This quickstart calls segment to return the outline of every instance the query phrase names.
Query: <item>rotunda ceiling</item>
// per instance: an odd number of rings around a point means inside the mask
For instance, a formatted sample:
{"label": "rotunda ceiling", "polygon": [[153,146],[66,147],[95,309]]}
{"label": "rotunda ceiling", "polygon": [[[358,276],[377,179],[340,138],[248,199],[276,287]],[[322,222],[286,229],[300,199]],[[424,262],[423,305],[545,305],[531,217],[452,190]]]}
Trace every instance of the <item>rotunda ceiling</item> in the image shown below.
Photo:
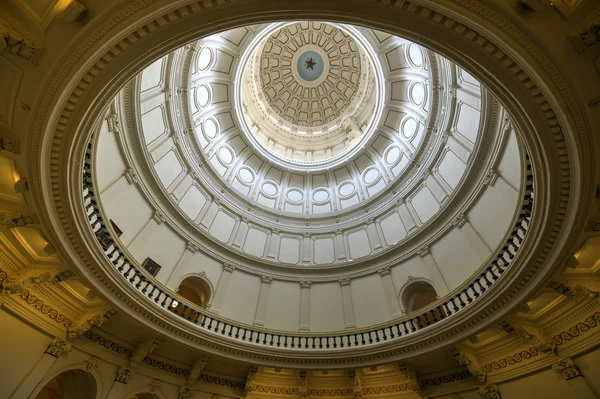
{"label": "rotunda ceiling", "polygon": [[[500,157],[502,109],[471,75],[438,55],[404,39],[373,30],[322,22],[295,22],[246,26],[206,37],[155,62],[124,90],[119,113],[138,116],[130,118],[121,145],[132,169],[144,176],[143,194],[188,241],[203,243],[214,254],[224,251],[257,269],[283,266],[299,272],[344,267],[353,270],[396,262],[419,235],[439,236],[441,226],[448,226],[458,210],[475,206],[482,178],[494,157]],[[336,109],[336,118],[305,119],[314,126],[296,124],[301,116],[285,111],[311,109],[310,101],[317,101],[322,116],[328,96],[343,96],[347,104]],[[316,68],[319,62],[324,67],[301,76],[299,68]],[[317,90],[320,86],[328,91],[322,95]]]}
{"label": "rotunda ceiling", "polygon": [[242,92],[243,116],[248,123],[248,129],[267,154],[274,156],[281,162],[297,165],[322,167],[341,157],[359,144],[364,136],[374,134],[376,92],[381,91],[382,79],[375,79],[373,63],[359,44],[358,31],[327,23],[314,21],[279,25],[266,29],[265,38],[247,50],[250,55],[240,67],[244,76]]}
{"label": "rotunda ceiling", "polygon": [[277,116],[294,125],[315,129],[341,117],[347,112],[353,99],[357,94],[363,75],[363,68],[368,66],[364,59],[364,55],[353,38],[339,29],[329,24],[315,21],[295,23],[284,27],[271,34],[263,44],[256,51],[254,57],[259,64],[258,70],[247,69],[252,74],[258,72],[260,79],[260,95]]}

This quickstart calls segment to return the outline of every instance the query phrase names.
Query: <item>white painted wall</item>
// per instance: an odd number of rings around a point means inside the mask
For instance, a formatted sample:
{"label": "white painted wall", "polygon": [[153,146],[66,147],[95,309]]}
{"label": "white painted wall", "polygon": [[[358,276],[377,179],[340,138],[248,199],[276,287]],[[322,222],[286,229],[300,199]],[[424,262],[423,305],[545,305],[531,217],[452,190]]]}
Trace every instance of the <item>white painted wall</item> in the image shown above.
{"label": "white painted wall", "polygon": [[344,320],[341,287],[338,281],[329,283],[315,283],[310,286],[310,327],[311,331],[319,331],[344,330]]}
{"label": "white painted wall", "polygon": [[246,273],[236,269],[232,274],[228,289],[223,303],[218,312],[225,317],[245,323],[249,324],[253,324],[256,312],[261,283],[260,277]]}
{"label": "white painted wall", "polygon": [[288,282],[273,280],[270,286],[270,292],[264,326],[270,328],[284,330],[298,330],[300,325],[300,306],[301,288],[299,283],[295,282]]}
{"label": "white painted wall", "polygon": [[380,274],[372,274],[366,276],[354,279],[351,282],[352,299],[355,316],[356,327],[358,328],[384,322],[392,318],[385,294],[382,280]]}

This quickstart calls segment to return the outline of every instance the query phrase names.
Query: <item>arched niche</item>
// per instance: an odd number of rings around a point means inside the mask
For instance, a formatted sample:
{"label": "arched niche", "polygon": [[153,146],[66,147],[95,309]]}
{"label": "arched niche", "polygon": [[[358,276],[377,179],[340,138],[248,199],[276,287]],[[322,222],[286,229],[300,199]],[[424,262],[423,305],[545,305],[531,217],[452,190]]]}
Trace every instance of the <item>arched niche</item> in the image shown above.
{"label": "arched niche", "polygon": [[177,288],[177,292],[180,296],[202,308],[207,308],[210,303],[212,296],[212,289],[210,283],[205,279],[197,275],[189,275],[184,277]]}
{"label": "arched niche", "polygon": [[82,369],[76,368],[63,371],[49,378],[44,384],[40,390],[29,398],[42,399],[96,399],[99,391],[97,381],[94,375]]}
{"label": "arched niche", "polygon": [[401,301],[407,313],[412,313],[436,301],[438,298],[437,292],[431,283],[423,279],[408,282],[400,294]]}

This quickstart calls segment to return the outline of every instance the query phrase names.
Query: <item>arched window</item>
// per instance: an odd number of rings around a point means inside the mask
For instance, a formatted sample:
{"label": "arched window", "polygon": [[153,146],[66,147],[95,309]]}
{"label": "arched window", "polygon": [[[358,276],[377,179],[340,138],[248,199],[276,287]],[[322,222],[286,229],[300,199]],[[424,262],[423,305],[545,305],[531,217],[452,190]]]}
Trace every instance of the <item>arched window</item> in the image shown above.
{"label": "arched window", "polygon": [[408,286],[404,291],[402,295],[402,302],[407,313],[414,312],[436,301],[437,299],[437,293],[432,285],[425,281],[415,281]]}
{"label": "arched window", "polygon": [[93,376],[86,371],[77,369],[78,370],[69,370],[62,373],[55,377],[47,383],[37,395],[35,399],[95,399],[97,394],[96,382]]}

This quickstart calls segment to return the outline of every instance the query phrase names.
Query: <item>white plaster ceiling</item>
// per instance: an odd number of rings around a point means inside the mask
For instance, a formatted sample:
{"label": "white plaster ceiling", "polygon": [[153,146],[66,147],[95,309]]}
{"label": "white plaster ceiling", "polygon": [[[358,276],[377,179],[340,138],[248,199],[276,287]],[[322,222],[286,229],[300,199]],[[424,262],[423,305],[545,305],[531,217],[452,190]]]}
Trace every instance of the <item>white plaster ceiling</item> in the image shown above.
{"label": "white plaster ceiling", "polygon": [[[247,257],[267,263],[319,267],[375,258],[401,245],[426,226],[433,223],[463,184],[463,177],[477,158],[485,155],[486,150],[479,154],[482,132],[487,131],[485,148],[498,139],[497,107],[483,92],[478,81],[452,63],[407,40],[376,31],[345,26],[376,60],[372,62],[375,76],[378,68],[383,76],[374,96],[382,99],[380,115],[375,115],[371,106],[361,107],[355,118],[365,120],[374,115],[371,136],[364,134],[356,151],[350,151],[326,165],[284,161],[256,143],[254,131],[247,126],[242,103],[235,101],[242,86],[244,62],[280,24],[243,27],[205,38],[174,52],[150,65],[125,91],[120,114],[137,116],[133,125],[129,121],[122,151],[136,158],[141,145],[144,160],[138,167],[149,170],[179,213],[178,217],[195,227],[200,235]],[[484,101],[491,101],[490,116],[484,119]],[[511,157],[519,157],[514,144]],[[467,190],[460,198],[472,198]],[[121,168],[115,162],[106,168]],[[485,164],[477,161],[478,169]]]}

